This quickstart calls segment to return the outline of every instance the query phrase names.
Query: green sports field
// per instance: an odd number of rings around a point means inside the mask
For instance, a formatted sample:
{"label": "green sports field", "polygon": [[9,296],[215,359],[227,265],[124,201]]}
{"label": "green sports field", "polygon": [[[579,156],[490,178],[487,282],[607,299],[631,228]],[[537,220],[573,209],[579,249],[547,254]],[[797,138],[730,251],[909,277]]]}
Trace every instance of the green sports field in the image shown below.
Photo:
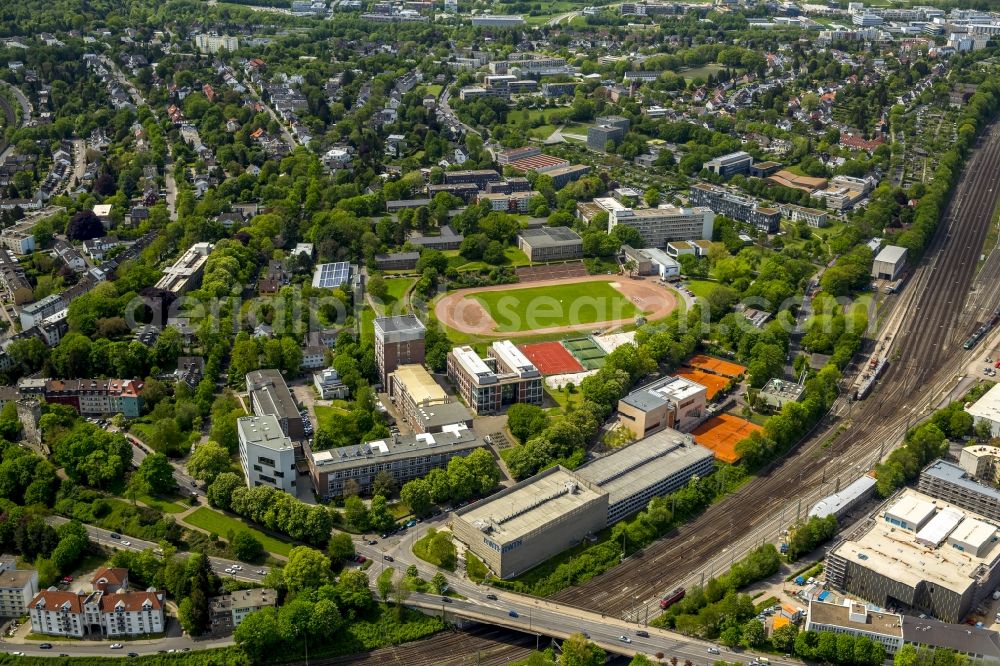
{"label": "green sports field", "polygon": [[496,332],[519,332],[553,327],[604,322],[635,317],[640,312],[624,295],[605,282],[587,282],[573,284],[482,292],[466,296],[476,299],[497,323]]}

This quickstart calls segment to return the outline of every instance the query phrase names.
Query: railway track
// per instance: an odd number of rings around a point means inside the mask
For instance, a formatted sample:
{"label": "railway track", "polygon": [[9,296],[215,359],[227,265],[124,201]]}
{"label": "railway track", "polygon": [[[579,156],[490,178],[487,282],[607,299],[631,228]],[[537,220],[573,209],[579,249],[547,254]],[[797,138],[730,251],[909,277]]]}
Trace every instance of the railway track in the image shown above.
{"label": "railway track", "polygon": [[[845,478],[859,471],[859,461],[874,461],[883,447],[898,442],[926,404],[952,379],[949,361],[966,353],[960,346],[967,330],[961,326],[967,295],[1000,188],[995,180],[1000,168],[1000,122],[985,132],[972,154],[926,255],[930,258],[921,265],[908,288],[916,291],[894,345],[902,356],[890,366],[867,400],[853,406],[846,431],[831,441],[831,427],[824,428],[737,493],[708,508],[698,519],[681,527],[622,564],[584,584],[558,593],[553,599],[611,614],[625,614],[652,596],[658,596],[684,582],[743,535],[751,533],[789,507],[789,498],[797,490],[844,474]],[[995,279],[991,284],[983,283],[978,298],[996,304],[1000,285]]]}
{"label": "railway track", "polygon": [[[459,666],[466,665],[497,666],[528,657],[534,649],[536,642],[536,636],[487,626],[479,626],[466,632],[457,631],[445,634],[439,634],[427,639],[390,648],[384,648],[366,653],[323,659],[309,659],[310,666],[335,666],[363,664],[382,666]],[[298,662],[293,666],[304,666],[304,662]]]}

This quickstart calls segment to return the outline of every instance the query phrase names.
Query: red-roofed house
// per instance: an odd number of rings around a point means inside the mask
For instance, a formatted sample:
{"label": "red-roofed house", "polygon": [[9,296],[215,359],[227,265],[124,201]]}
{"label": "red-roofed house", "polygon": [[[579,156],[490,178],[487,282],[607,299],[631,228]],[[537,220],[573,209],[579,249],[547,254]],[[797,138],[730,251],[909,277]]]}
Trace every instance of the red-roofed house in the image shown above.
{"label": "red-roofed house", "polygon": [[[39,592],[31,601],[28,607],[34,632],[51,635],[81,637],[89,635],[110,637],[147,635],[162,633],[165,627],[164,594],[151,589],[146,591],[127,591],[128,569],[105,568],[98,571],[92,580],[96,590],[90,594],[64,591],[53,588]],[[104,589],[113,584],[121,584],[117,591],[109,592]]]}
{"label": "red-roofed house", "polygon": [[34,633],[81,637],[87,632],[87,625],[83,605],[86,597],[76,593],[60,591],[54,588],[39,592],[29,603],[29,612]]}
{"label": "red-roofed house", "polygon": [[864,150],[871,153],[884,143],[884,139],[880,136],[870,140],[864,139],[863,137],[852,134],[841,132],[839,141],[841,145],[858,150]]}
{"label": "red-roofed house", "polygon": [[103,567],[96,572],[91,581],[95,590],[99,590],[108,593],[112,593],[121,590],[127,590],[128,586],[128,569],[122,568],[115,568]]}

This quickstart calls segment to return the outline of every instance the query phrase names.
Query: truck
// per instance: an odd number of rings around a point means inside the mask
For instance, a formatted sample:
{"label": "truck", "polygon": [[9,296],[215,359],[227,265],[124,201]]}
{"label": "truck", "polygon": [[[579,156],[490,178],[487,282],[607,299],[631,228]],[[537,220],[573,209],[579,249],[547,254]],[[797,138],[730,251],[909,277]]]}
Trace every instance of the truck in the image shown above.
{"label": "truck", "polygon": [[685,588],[679,587],[667,596],[661,599],[659,603],[661,609],[666,609],[683,599],[686,593]]}

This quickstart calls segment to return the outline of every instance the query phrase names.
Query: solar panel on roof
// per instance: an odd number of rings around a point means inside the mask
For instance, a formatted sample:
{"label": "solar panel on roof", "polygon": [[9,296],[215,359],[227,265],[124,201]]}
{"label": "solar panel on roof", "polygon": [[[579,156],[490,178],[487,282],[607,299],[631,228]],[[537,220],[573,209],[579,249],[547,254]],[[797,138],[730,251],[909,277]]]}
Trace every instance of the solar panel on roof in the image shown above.
{"label": "solar panel on roof", "polygon": [[323,264],[317,267],[318,274],[313,285],[320,288],[336,288],[348,282],[350,273],[350,264],[346,262],[333,263]]}

